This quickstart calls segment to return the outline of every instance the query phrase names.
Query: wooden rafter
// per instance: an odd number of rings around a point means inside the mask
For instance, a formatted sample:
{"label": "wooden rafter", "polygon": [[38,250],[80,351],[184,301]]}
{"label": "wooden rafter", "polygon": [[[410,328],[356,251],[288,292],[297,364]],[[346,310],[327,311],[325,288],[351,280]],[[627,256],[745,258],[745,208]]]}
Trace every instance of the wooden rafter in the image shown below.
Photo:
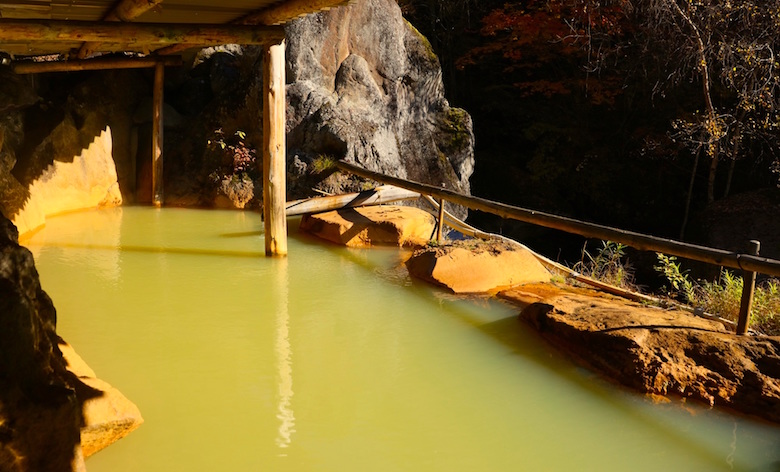
{"label": "wooden rafter", "polygon": [[[289,0],[289,1],[278,3],[273,6],[252,12],[233,21],[232,24],[241,25],[280,25],[302,16],[315,12],[325,11],[333,8],[351,3],[354,0]],[[160,55],[176,54],[191,47],[190,45],[179,44],[160,49],[154,52]]]}
{"label": "wooden rafter", "polygon": [[280,25],[302,16],[315,12],[326,11],[332,8],[348,4],[353,0],[289,0],[289,1],[278,3],[271,7],[260,10],[250,13],[235,21],[236,24],[253,25]]}
{"label": "wooden rafter", "polygon": [[[164,0],[120,0],[110,12],[103,17],[103,21],[112,22],[129,22],[159,5]],[[80,48],[77,54],[78,59],[84,59],[100,48],[102,44],[93,42],[84,42]]]}
{"label": "wooden rafter", "polygon": [[115,23],[51,20],[12,20],[0,19],[0,41],[55,42],[95,42],[116,43],[126,45],[130,48],[151,48],[183,43],[204,46],[226,44],[266,44],[280,41],[284,36],[284,28],[277,26],[213,25],[207,24],[162,24],[140,23]]}
{"label": "wooden rafter", "polygon": [[13,71],[18,74],[32,74],[54,72],[83,71],[93,70],[146,68],[155,67],[158,63],[162,62],[164,66],[180,66],[182,62],[181,56],[167,56],[163,58],[148,56],[147,57],[127,58],[100,58],[84,60],[57,61],[47,62],[17,62],[12,65]]}

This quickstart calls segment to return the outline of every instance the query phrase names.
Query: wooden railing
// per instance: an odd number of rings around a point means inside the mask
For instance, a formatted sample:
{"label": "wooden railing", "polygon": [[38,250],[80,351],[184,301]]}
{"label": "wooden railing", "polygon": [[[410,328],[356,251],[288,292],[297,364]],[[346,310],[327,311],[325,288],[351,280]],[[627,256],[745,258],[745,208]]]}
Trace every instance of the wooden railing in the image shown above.
{"label": "wooden railing", "polygon": [[749,314],[752,302],[756,273],[780,277],[780,261],[758,256],[759,244],[756,240],[750,242],[750,254],[739,253],[641,234],[634,232],[586,222],[496,202],[477,197],[465,195],[443,188],[390,176],[367,170],[346,162],[340,161],[335,164],[341,170],[382,183],[392,185],[435,197],[442,202],[447,201],[475,210],[483,211],[502,217],[592,238],[618,242],[640,250],[654,251],[743,271],[744,284],[742,302],[737,332],[742,335],[747,332]]}

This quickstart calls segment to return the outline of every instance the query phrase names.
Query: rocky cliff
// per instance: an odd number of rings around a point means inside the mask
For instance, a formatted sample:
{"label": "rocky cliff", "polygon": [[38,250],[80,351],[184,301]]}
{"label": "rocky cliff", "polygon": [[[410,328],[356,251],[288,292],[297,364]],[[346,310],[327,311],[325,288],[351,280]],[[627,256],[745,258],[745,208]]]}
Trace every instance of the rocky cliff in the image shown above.
{"label": "rocky cliff", "polygon": [[[404,18],[394,0],[359,0],[349,6],[299,19],[287,25],[288,169],[288,199],[304,198],[321,192],[332,193],[361,190],[362,180],[335,173],[331,161],[342,158],[373,170],[466,192],[474,166],[472,121],[465,111],[451,107],[445,98],[440,65],[427,40]],[[105,165],[105,159],[90,157],[101,170],[97,185],[91,185],[92,175],[65,176],[66,181],[90,181],[83,191],[90,196],[88,205],[150,202],[151,174],[150,160],[151,71],[113,71],[36,76],[35,81],[16,76],[4,68],[0,107],[6,114],[0,121],[0,210],[27,229],[37,227],[48,208],[46,198],[35,200],[35,180],[51,181],[51,174],[93,147],[106,151],[100,155],[113,157],[116,170]],[[259,207],[262,199],[259,149],[262,141],[261,56],[259,48],[232,45],[199,51],[183,68],[167,68],[165,91],[165,200],[168,205],[240,208]],[[26,217],[16,221],[23,208]]]}
{"label": "rocky cliff", "polygon": [[[330,162],[342,158],[376,171],[446,187],[467,193],[474,166],[472,122],[464,110],[450,107],[444,95],[439,62],[426,39],[404,19],[394,0],[361,0],[345,7],[299,19],[287,25],[288,199],[314,196],[317,190],[332,193],[360,190],[361,180],[334,174]],[[170,83],[172,89],[168,95],[171,104],[184,115],[185,126],[166,135],[168,197],[173,204],[239,207],[259,206],[261,195],[256,150],[261,143],[260,56],[258,49],[235,47],[202,50],[195,59],[193,68]]]}
{"label": "rocky cliff", "polygon": [[410,24],[404,20],[395,0],[363,0],[349,7],[299,20],[288,26],[288,114],[290,167],[293,181],[320,156],[344,158],[371,170],[442,186],[468,193],[470,177],[474,168],[472,123],[469,115],[461,109],[451,108],[445,98],[439,62],[427,40]]}
{"label": "rocky cliff", "polygon": [[79,470],[83,468],[83,459],[79,442],[82,417],[76,392],[71,386],[63,357],[57,346],[58,338],[55,331],[56,313],[51,300],[41,288],[31,252],[17,244],[18,233],[10,221],[0,215],[0,347],[0,463],[0,471],[60,471]]}

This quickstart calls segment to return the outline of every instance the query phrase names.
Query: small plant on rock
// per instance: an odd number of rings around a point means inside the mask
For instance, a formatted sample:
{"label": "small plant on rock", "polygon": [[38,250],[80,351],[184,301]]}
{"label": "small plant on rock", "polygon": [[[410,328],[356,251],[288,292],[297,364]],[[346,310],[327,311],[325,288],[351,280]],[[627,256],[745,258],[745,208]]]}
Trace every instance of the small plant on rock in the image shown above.
{"label": "small plant on rock", "polygon": [[667,295],[673,298],[680,298],[682,303],[692,303],[695,299],[694,282],[689,279],[688,271],[681,271],[681,262],[678,262],[676,257],[667,255],[660,253],[656,253],[658,260],[658,265],[654,266],[654,269],[665,277],[671,286],[667,290]]}
{"label": "small plant on rock", "polygon": [[583,275],[608,284],[623,288],[634,289],[634,270],[628,261],[624,261],[626,246],[620,243],[609,241],[602,241],[602,246],[598,251],[593,254],[587,250],[587,242],[583,247],[580,261],[574,265],[574,269]]}
{"label": "small plant on rock", "polygon": [[[653,267],[669,281],[668,295],[694,307],[736,323],[739,317],[743,285],[743,278],[727,270],[722,270],[718,279],[714,281],[701,280],[695,281],[689,278],[687,271],[682,271],[679,263],[675,257],[657,253],[659,264]],[[751,329],[769,335],[780,335],[780,280],[770,279],[758,284],[755,290],[749,325]]]}

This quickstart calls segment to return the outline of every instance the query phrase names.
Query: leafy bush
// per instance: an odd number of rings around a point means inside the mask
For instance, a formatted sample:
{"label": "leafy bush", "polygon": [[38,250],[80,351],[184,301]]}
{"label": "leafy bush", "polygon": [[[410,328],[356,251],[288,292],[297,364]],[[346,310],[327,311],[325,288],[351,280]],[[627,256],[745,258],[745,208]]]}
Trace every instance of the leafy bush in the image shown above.
{"label": "leafy bush", "polygon": [[585,276],[619,287],[631,289],[635,289],[634,282],[634,271],[629,262],[623,262],[626,246],[620,243],[609,241],[602,241],[602,246],[594,255],[587,251],[587,242],[583,247],[580,261],[574,265],[574,270]]}
{"label": "leafy bush", "polygon": [[[670,285],[667,289],[669,295],[696,308],[732,321],[738,322],[743,285],[742,277],[724,269],[716,281],[694,281],[689,278],[688,271],[680,271],[680,264],[675,257],[657,253],[659,264],[654,268],[666,278]],[[780,335],[780,280],[770,279],[757,284],[754,296],[749,326],[752,329],[768,335]]]}

